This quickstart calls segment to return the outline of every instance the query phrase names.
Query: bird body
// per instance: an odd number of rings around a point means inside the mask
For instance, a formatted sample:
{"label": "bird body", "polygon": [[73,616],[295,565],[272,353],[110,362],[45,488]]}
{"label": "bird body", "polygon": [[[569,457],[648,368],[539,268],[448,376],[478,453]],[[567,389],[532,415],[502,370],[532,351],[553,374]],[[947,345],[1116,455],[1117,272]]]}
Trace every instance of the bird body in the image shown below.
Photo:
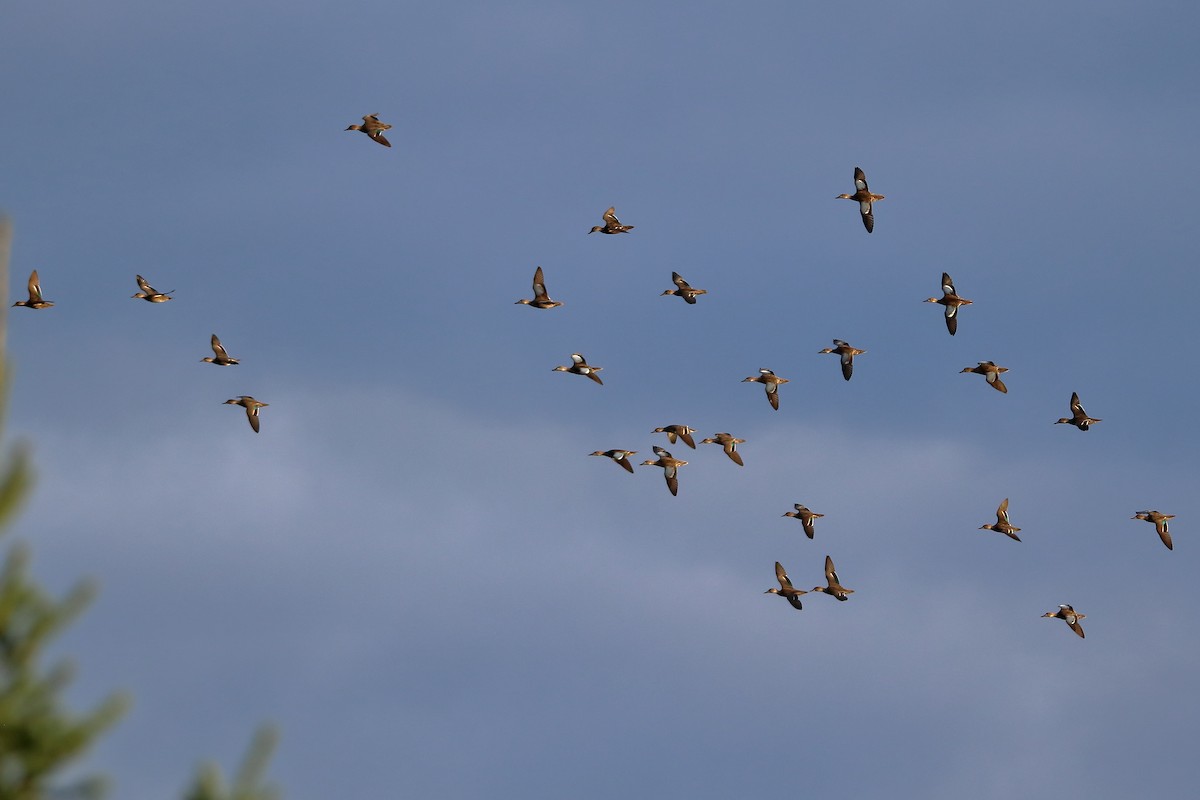
{"label": "bird body", "polygon": [[844,601],[848,599],[848,595],[854,591],[841,585],[838,577],[831,557],[827,555],[825,562],[825,574],[828,585],[824,587],[818,586],[811,591],[824,593],[834,597],[840,601]]}
{"label": "bird body", "polygon": [[823,518],[823,514],[814,513],[802,504],[794,504],[795,511],[784,512],[783,516],[798,519],[801,523],[807,538],[814,539],[815,533],[814,519]]}
{"label": "bird body", "polygon": [[697,448],[692,434],[697,430],[682,424],[672,424],[667,426],[655,428],[651,433],[666,433],[669,443],[674,444],[678,439],[692,449]]}
{"label": "bird body", "polygon": [[390,142],[383,136],[383,132],[392,128],[392,125],[381,122],[376,114],[362,116],[363,123],[359,124],[352,124],[344,130],[351,131],[360,131],[367,135],[374,141],[386,147],[391,147]]}
{"label": "bird body", "polygon": [[1163,514],[1156,510],[1139,511],[1131,519],[1147,521],[1154,524],[1161,541],[1169,550],[1173,550],[1173,543],[1168,528],[1168,520],[1175,518],[1176,515],[1170,514]]}
{"label": "bird body", "polygon": [[746,440],[734,437],[728,433],[716,433],[714,437],[703,439],[700,443],[711,444],[720,444],[728,457],[739,466],[744,466],[742,458],[736,447],[737,444],[745,443]]}
{"label": "bird body", "polygon": [[672,272],[672,279],[677,288],[673,290],[667,290],[663,292],[661,296],[679,296],[688,304],[696,304],[696,297],[700,295],[707,294],[707,290],[694,288],[676,272]]}
{"label": "bird body", "polygon": [[1079,621],[1086,617],[1086,615],[1075,611],[1071,605],[1067,604],[1061,604],[1058,611],[1044,613],[1042,618],[1056,618],[1064,620],[1072,630],[1081,638],[1085,638],[1085,633]]}
{"label": "bird body", "polygon": [[229,357],[216,334],[211,335],[211,347],[214,353],[214,357],[206,357],[200,360],[203,362],[210,363],[220,366],[237,365],[241,362],[236,358]]}
{"label": "bird body", "polygon": [[976,367],[965,367],[959,373],[972,373],[984,375],[988,384],[1001,393],[1007,393],[1007,388],[999,377],[1000,374],[1009,371],[1007,367],[1000,367],[991,361],[979,362]]}
{"label": "bird body", "polygon": [[1009,499],[1005,498],[999,506],[996,512],[997,523],[987,523],[981,526],[979,530],[990,530],[1000,532],[1014,540],[1020,542],[1020,538],[1016,535],[1021,529],[1010,524],[1008,512]]}
{"label": "bird body", "polygon": [[249,423],[256,434],[260,431],[260,425],[259,412],[261,408],[269,406],[269,404],[261,402],[250,396],[238,396],[240,397],[227,400],[224,404],[238,405],[245,408]]}
{"label": "bird body", "polygon": [[1061,418],[1053,424],[1070,424],[1082,431],[1087,431],[1091,424],[1102,421],[1102,419],[1090,418],[1082,406],[1079,397],[1077,393],[1073,391],[1070,402],[1070,408],[1072,412],[1072,417],[1068,418]]}
{"label": "bird body", "polygon": [[554,301],[549,298],[546,290],[543,270],[541,266],[538,266],[535,271],[532,284],[534,296],[533,300],[525,299],[520,299],[514,304],[523,304],[542,309],[549,309],[564,305],[560,302]]}
{"label": "bird body", "polygon": [[159,292],[149,285],[141,275],[134,276],[141,291],[130,297],[133,299],[142,299],[148,302],[155,303],[161,303],[173,300],[170,296],[175,290],[167,292]]}
{"label": "bird body", "polygon": [[594,226],[588,233],[616,234],[625,233],[635,228],[635,226],[622,224],[615,215],[615,207],[611,207],[602,215],[605,223],[603,226]]}
{"label": "bird body", "polygon": [[841,368],[844,380],[849,381],[853,373],[853,358],[857,355],[865,354],[867,351],[855,348],[851,346],[845,341],[838,339],[833,339],[834,347],[821,350],[817,354],[836,354],[840,356]]}
{"label": "bird body", "polygon": [[786,598],[795,610],[802,610],[801,595],[808,593],[804,590],[799,590],[794,587],[784,568],[780,562],[775,562],[775,570],[777,579],[780,584],[780,588],[770,588],[763,593],[775,594]]}
{"label": "bird body", "polygon": [[605,451],[596,451],[590,454],[590,456],[599,456],[608,457],[627,471],[632,474],[634,469],[628,457],[638,452],[619,449],[613,449]]}
{"label": "bird body", "polygon": [[943,297],[929,297],[923,302],[937,303],[943,305],[946,325],[951,336],[955,335],[957,330],[957,317],[958,309],[962,306],[972,304],[973,301],[958,296],[952,281],[948,273],[942,272],[942,285]]}
{"label": "bird body", "polygon": [[688,464],[687,461],[674,458],[671,453],[656,445],[653,449],[654,453],[658,456],[657,460],[647,460],[643,462],[642,466],[657,466],[662,468],[667,485],[672,495],[676,496],[678,492],[678,468]]}
{"label": "bird body", "polygon": [[42,309],[52,307],[54,302],[43,300],[38,272],[35,268],[31,273],[27,282],[28,300],[19,300],[13,303],[13,307],[27,307],[33,309]]}
{"label": "bird body", "polygon": [[858,202],[863,223],[868,233],[873,232],[874,223],[873,214],[873,203],[885,199],[883,195],[878,195],[870,193],[864,171],[856,166],[854,170],[854,181],[857,191],[853,194],[840,194],[834,199],[850,199]]}
{"label": "bird body", "polygon": [[603,386],[603,382],[597,374],[603,367],[589,365],[581,354],[575,353],[571,355],[572,365],[556,366],[552,371],[568,372],[585,376]]}
{"label": "bird body", "polygon": [[747,377],[741,382],[758,382],[763,385],[770,405],[775,410],[779,409],[778,387],[782,384],[790,382],[790,380],[776,376],[772,370],[764,368],[759,368],[760,375]]}

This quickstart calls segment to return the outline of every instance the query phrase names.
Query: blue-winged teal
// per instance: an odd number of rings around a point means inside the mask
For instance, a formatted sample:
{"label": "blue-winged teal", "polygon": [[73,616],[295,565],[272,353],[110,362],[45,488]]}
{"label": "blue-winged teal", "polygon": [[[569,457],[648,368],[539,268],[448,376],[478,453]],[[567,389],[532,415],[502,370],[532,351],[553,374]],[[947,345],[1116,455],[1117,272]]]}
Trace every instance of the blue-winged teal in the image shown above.
{"label": "blue-winged teal", "polygon": [[1073,425],[1082,431],[1087,431],[1090,425],[1103,420],[1095,418],[1090,418],[1082,406],[1078,394],[1074,391],[1071,397],[1070,406],[1072,413],[1072,418],[1060,418],[1054,424],[1060,424],[1064,423]]}
{"label": "blue-winged teal", "polygon": [[580,375],[584,375],[602,386],[603,382],[596,373],[602,370],[602,367],[589,365],[581,354],[575,353],[571,354],[572,364],[568,366],[557,366],[551,371],[556,371],[567,372]]}
{"label": "blue-winged teal", "polygon": [[1071,605],[1067,604],[1060,604],[1058,612],[1048,612],[1042,615],[1043,618],[1056,618],[1064,620],[1075,633],[1081,638],[1085,638],[1085,633],[1079,621],[1086,617],[1086,615],[1075,611]]}
{"label": "blue-winged teal", "polygon": [[854,590],[846,588],[840,584],[832,559],[827,554],[825,562],[825,574],[828,586],[824,587],[818,586],[811,591],[828,594],[840,601],[845,601]]}
{"label": "blue-winged teal", "polygon": [[833,339],[835,348],[825,348],[817,354],[835,354],[839,355],[841,364],[841,369],[844,380],[849,381],[853,373],[853,358],[857,355],[865,354],[867,351],[858,349],[851,346],[846,342],[838,339]]}
{"label": "blue-winged teal", "polygon": [[857,191],[853,194],[839,194],[836,199],[850,199],[858,202],[863,223],[868,233],[873,232],[874,223],[872,206],[873,202],[885,199],[883,195],[877,195],[870,192],[868,186],[864,172],[856,166],[854,172],[854,181]]}
{"label": "blue-winged teal", "polygon": [[169,295],[173,293],[175,289],[168,292],[159,292],[149,285],[142,276],[136,274],[136,280],[141,291],[132,296],[133,299],[142,299],[152,303],[162,303],[173,299]]}
{"label": "blue-winged teal", "polygon": [[535,271],[532,284],[534,296],[532,300],[524,299],[520,299],[514,304],[523,304],[535,307],[541,309],[551,309],[562,305],[561,302],[551,300],[548,296],[545,286],[544,276],[542,267],[538,266]]}
{"label": "blue-winged teal", "polygon": [[1175,518],[1176,515],[1170,514],[1163,514],[1156,510],[1150,510],[1138,512],[1131,519],[1147,521],[1153,523],[1162,542],[1169,550],[1173,550],[1173,546],[1172,539],[1168,530],[1168,520]]}
{"label": "blue-winged teal", "polygon": [[235,365],[240,364],[240,359],[229,357],[225,349],[215,333],[211,337],[211,346],[214,353],[214,357],[206,357],[200,360],[203,362],[210,363],[220,366]]}
{"label": "blue-winged teal", "polygon": [[764,593],[774,594],[785,597],[795,610],[802,610],[802,605],[800,597],[808,592],[803,590],[799,590],[794,587],[784,568],[780,562],[775,562],[775,570],[776,576],[781,588],[778,589],[773,587],[765,591]]}
{"label": "blue-winged teal", "polygon": [[230,399],[223,403],[241,406],[245,408],[249,423],[253,430],[258,433],[260,429],[259,410],[269,404],[261,402],[250,396],[239,396],[238,398]]}
{"label": "blue-winged teal", "polygon": [[392,125],[381,122],[376,114],[371,114],[363,117],[363,121],[361,125],[357,124],[353,124],[346,128],[347,131],[360,131],[367,135],[373,140],[382,145],[390,148],[391,144],[383,135],[383,131],[391,129]]}
{"label": "blue-winged teal", "polygon": [[694,450],[697,447],[691,434],[697,430],[685,425],[679,424],[674,424],[663,427],[655,428],[651,433],[666,433],[669,443],[675,444],[678,439]]}
{"label": "blue-winged teal", "polygon": [[667,485],[672,495],[676,496],[678,492],[678,484],[677,471],[680,466],[688,465],[687,461],[676,459],[668,451],[658,446],[654,446],[653,451],[658,456],[658,460],[647,460],[643,462],[642,466],[657,466],[662,468]]}
{"label": "blue-winged teal", "polygon": [[605,223],[603,226],[595,226],[587,233],[617,234],[624,233],[634,229],[635,225],[623,225],[615,215],[615,207],[611,207],[602,215]]}
{"label": "blue-winged teal", "polygon": [[962,369],[959,373],[972,373],[984,375],[988,384],[1001,393],[1007,393],[1007,388],[999,377],[1000,374],[1009,371],[1007,367],[1000,367],[990,360],[983,362],[979,362],[976,367],[967,367]]}
{"label": "blue-winged teal", "polygon": [[779,406],[778,387],[782,384],[790,382],[789,380],[776,376],[772,370],[764,368],[759,368],[760,375],[745,378],[742,382],[760,382],[764,387],[768,401],[774,410],[778,410]]}
{"label": "blue-winged teal", "polygon": [[661,296],[678,296],[684,299],[687,304],[696,304],[696,297],[707,293],[707,290],[694,288],[676,272],[672,272],[672,279],[677,288],[673,290],[667,290],[663,292]]}
{"label": "blue-winged teal", "polygon": [[40,282],[37,270],[36,269],[31,272],[28,280],[27,287],[29,296],[28,300],[19,300],[13,303],[14,307],[18,306],[36,309],[40,309],[52,307],[54,303],[43,299],[41,291]]}
{"label": "blue-winged teal", "polygon": [[979,530],[990,530],[1000,532],[1014,540],[1021,542],[1020,538],[1015,534],[1021,529],[1010,524],[1008,512],[1009,499],[1005,498],[999,506],[996,513],[997,519],[996,523],[988,523],[981,526]]}
{"label": "blue-winged teal", "polygon": [[781,516],[793,518],[800,520],[804,532],[809,539],[813,539],[815,534],[814,520],[818,518],[823,518],[823,514],[814,513],[802,504],[794,504],[795,511],[786,512]]}
{"label": "blue-winged teal", "polygon": [[631,474],[635,471],[628,458],[638,452],[619,449],[612,449],[605,451],[596,451],[588,455],[599,456],[608,457],[622,467]]}
{"label": "blue-winged teal", "polygon": [[734,437],[728,433],[717,433],[713,437],[704,439],[700,442],[707,444],[718,444],[722,446],[725,453],[731,460],[739,466],[744,466],[742,458],[736,447],[738,444],[745,443],[746,440]]}
{"label": "blue-winged teal", "polygon": [[959,307],[970,304],[974,301],[958,296],[952,281],[948,273],[942,272],[942,286],[943,296],[939,298],[935,297],[928,298],[923,302],[937,303],[943,305],[946,325],[951,336],[955,335],[957,328],[957,315]]}

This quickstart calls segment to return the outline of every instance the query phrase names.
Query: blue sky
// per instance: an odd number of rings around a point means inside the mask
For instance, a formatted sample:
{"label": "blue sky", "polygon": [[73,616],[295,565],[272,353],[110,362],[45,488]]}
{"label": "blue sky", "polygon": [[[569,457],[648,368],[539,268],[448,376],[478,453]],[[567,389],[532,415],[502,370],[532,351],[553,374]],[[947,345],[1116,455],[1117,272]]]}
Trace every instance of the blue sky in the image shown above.
{"label": "blue sky", "polygon": [[[1182,195],[1197,176],[1196,8],[1176,3],[846,4],[457,4],[214,2],[183,8],[141,1],[98,7],[17,1],[4,10],[4,207],[15,225],[10,292],[36,267],[53,310],[10,313],[11,429],[35,444],[38,489],[15,533],[33,544],[37,573],[58,590],[91,575],[103,591],[61,646],[80,666],[72,699],[84,708],[117,687],[135,694],[135,708],[87,760],[116,779],[118,797],[170,797],[204,756],[232,763],[260,721],[276,721],[284,734],[270,773],[291,798],[395,796],[454,798],[736,797],[778,792],[935,798],[1176,796],[1194,785],[1196,609],[1194,373],[1180,357],[1195,334],[1196,247]],[[622,446],[648,459],[669,422],[746,438],[740,470],[712,446],[668,448],[687,461],[674,499],[653,467],[629,475],[587,452]],[[767,595],[778,559],[801,588],[819,583],[826,553],[855,594],[846,604],[810,594],[801,613]],[[932,304],[943,270],[971,300],[952,339]],[[882,195],[871,236],[846,201],[856,164]],[[789,378],[776,413],[744,378],[763,366]],[[1173,553],[1132,513],[1149,507],[1178,515]],[[605,386],[550,371],[573,351],[604,367]],[[369,112],[392,124],[390,151],[343,129]],[[1010,367],[1007,396],[958,371],[984,359]],[[1101,423],[1086,433],[1055,425],[1074,390]],[[1006,496],[1024,542],[976,530]],[[824,349],[837,337],[866,350],[848,384]],[[517,307],[538,264],[560,309]],[[257,437],[225,399],[244,393],[268,402]],[[1062,602],[1087,613],[1085,641],[1041,614]],[[694,307],[661,295],[675,270],[708,293]],[[824,514],[812,542],[782,513],[799,501]],[[136,272],[177,299],[162,306],[130,301]],[[586,236],[611,204],[632,234]],[[201,365],[214,331],[241,366]]]}

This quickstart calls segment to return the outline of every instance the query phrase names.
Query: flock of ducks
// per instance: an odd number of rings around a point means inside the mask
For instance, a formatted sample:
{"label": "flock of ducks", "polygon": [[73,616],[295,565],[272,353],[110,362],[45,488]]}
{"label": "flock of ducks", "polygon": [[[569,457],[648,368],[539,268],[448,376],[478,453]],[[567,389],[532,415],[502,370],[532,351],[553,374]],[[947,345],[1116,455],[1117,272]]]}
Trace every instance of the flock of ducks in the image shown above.
{"label": "flock of ducks", "polygon": [[[923,301],[943,306],[945,324],[949,335],[956,336],[960,309],[974,302],[959,294],[950,275],[943,271],[941,278],[941,296],[930,297]],[[854,194],[839,194],[836,199],[856,200],[866,232],[874,231],[873,205],[885,197],[870,191],[864,170],[854,167]],[[689,464],[656,444],[653,449],[656,458],[643,461],[641,465],[661,468],[669,491],[674,497],[679,492],[679,470]],[[833,346],[817,352],[838,356],[843,380],[850,381],[853,375],[855,358],[868,352],[840,339],[833,339]],[[795,610],[802,610],[801,596],[808,592],[795,588],[782,563],[775,562],[775,574],[780,588],[769,588],[766,593],[785,597]],[[758,374],[742,380],[761,384],[772,409],[779,410],[779,388],[791,381],[761,367]],[[964,367],[961,372],[981,375],[994,390],[1006,394],[1009,390],[1000,376],[1010,370],[991,361],[981,361],[972,367]],[[519,299],[516,303],[548,310],[563,304],[550,298],[546,288],[544,270],[538,265],[533,278],[533,299]],[[1020,529],[1009,520],[1009,499],[1005,498],[996,509],[996,522],[983,524],[979,529],[1001,533],[1018,543]],[[827,555],[825,562],[825,584],[810,591],[826,593],[844,602],[852,592],[840,583],[832,558]],[[1073,391],[1070,402],[1071,416],[1060,418],[1055,424],[1069,424],[1084,432],[1101,419],[1090,417],[1084,409],[1077,393]],[[588,363],[583,354],[573,353],[571,364],[553,367],[554,371],[583,375],[598,384],[604,385],[598,374],[602,368]],[[676,271],[670,275],[676,288],[663,291],[662,296],[677,296],[692,306],[707,290],[694,288]],[[651,432],[665,434],[672,445],[680,443],[695,450],[694,428],[676,423],[656,428]],[[739,466],[745,465],[736,445],[746,442],[725,431],[702,440],[701,444],[719,444],[730,459]],[[815,539],[815,521],[824,516],[797,502],[784,516],[799,520],[806,537]],[[588,233],[621,234],[633,230],[634,226],[621,223],[612,206],[602,213],[603,225],[594,226]],[[1153,522],[1164,545],[1173,548],[1166,522],[1174,516],[1154,511],[1141,511],[1132,518]],[[1085,636],[1079,621],[1085,616],[1066,604],[1042,616],[1063,619],[1078,636]],[[631,457],[638,451],[623,449],[596,450],[589,455],[609,458],[629,473],[635,472]]]}
{"label": "flock of ducks", "polygon": [[[946,328],[951,336],[957,334],[959,309],[974,302],[959,295],[949,274],[943,272],[941,281],[942,297],[930,297],[925,302],[943,305]],[[873,204],[885,198],[870,191],[863,169],[854,167],[854,194],[838,194],[837,199],[856,200],[866,232],[874,232]],[[679,490],[679,469],[689,464],[658,445],[652,447],[656,458],[643,461],[641,465],[661,468],[670,494],[676,496]],[[532,282],[533,299],[518,299],[516,303],[547,311],[564,305],[548,295],[543,267],[536,267]],[[802,610],[801,596],[809,592],[795,588],[783,564],[775,562],[775,575],[780,588],[772,587],[764,592],[784,597],[795,610]],[[843,379],[851,381],[855,358],[868,352],[835,338],[832,346],[818,353],[838,355]],[[842,585],[831,557],[826,555],[824,568],[825,584],[811,589],[845,602],[854,591]],[[790,382],[769,369],[760,367],[759,374],[742,380],[761,384],[772,409],[779,410],[779,387]],[[581,353],[572,353],[570,365],[554,366],[553,371],[581,375],[602,386],[601,367],[589,363]],[[345,130],[362,132],[381,146],[392,147],[383,133],[393,127],[371,114],[362,117],[362,124],[352,124]],[[1009,521],[1009,498],[1003,499],[996,511],[996,522],[983,524],[980,529],[998,532],[1020,543],[1019,529]],[[963,367],[962,372],[982,375],[992,388],[1004,394],[1009,390],[999,376],[1009,369],[984,360],[973,367]],[[1131,519],[1152,522],[1163,544],[1169,549],[1174,549],[1167,523],[1174,515],[1151,510],[1137,512]],[[12,306],[39,309],[53,308],[54,303],[44,299],[37,269],[28,276],[28,300],[17,300]],[[746,441],[727,432],[719,432],[699,443],[720,445],[725,455],[739,467],[745,464],[736,446]],[[696,450],[695,429],[678,423],[657,427],[651,432],[665,434],[669,444],[679,443]],[[1069,424],[1084,432],[1101,420],[1087,415],[1076,392],[1070,398],[1071,416],[1058,419],[1055,424]],[[223,402],[243,408],[253,432],[260,432],[260,410],[269,405],[246,394]],[[677,271],[670,275],[676,288],[663,291],[662,296],[678,296],[691,306],[708,290],[693,288]],[[782,516],[798,519],[807,538],[815,539],[815,521],[823,516],[798,503]],[[602,215],[604,224],[592,227],[588,233],[625,234],[636,226],[622,224],[611,206]],[[1079,621],[1086,617],[1067,604],[1042,616],[1061,619],[1081,638],[1085,635]],[[169,302],[174,291],[158,292],[140,275],[135,276],[139,291],[131,297],[153,303]],[[638,451],[622,449],[597,450],[589,455],[606,457],[631,474],[635,472],[631,459]],[[238,365],[239,359],[230,357],[215,333],[209,342],[214,355],[200,360],[218,366]]]}
{"label": "flock of ducks", "polygon": [[[23,307],[35,309],[43,309],[53,307],[54,303],[43,298],[38,272],[35,268],[30,274],[27,285],[28,299],[15,301],[12,307]],[[259,410],[270,405],[244,395],[227,400],[223,404],[239,405],[245,409],[250,426],[255,433],[260,432],[260,419]],[[160,292],[155,289],[140,275],[134,275],[139,291],[130,298],[144,300],[151,303],[162,303],[175,299],[171,296],[175,290]],[[223,366],[239,365],[240,360],[229,356],[216,333],[211,335],[210,345],[214,356],[202,358],[200,362]]]}

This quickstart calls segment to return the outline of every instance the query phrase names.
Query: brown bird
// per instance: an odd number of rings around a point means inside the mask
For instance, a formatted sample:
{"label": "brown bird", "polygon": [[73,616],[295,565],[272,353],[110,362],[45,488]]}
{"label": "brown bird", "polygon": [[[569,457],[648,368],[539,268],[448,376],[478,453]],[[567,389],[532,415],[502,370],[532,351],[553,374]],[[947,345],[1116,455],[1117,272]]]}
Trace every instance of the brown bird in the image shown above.
{"label": "brown bird", "polygon": [[700,443],[711,444],[721,444],[726,455],[739,466],[744,466],[742,458],[735,448],[737,444],[745,443],[746,440],[734,437],[728,433],[716,433],[714,437],[703,439]]}
{"label": "brown bird", "polygon": [[776,376],[772,370],[764,368],[760,368],[760,375],[745,378],[742,382],[758,382],[763,384],[769,402],[774,410],[779,410],[778,388],[780,385],[790,382],[789,379],[780,378]]}
{"label": "brown bird", "polygon": [[602,367],[589,365],[583,356],[577,353],[571,355],[573,363],[568,366],[557,366],[551,371],[556,371],[569,372],[575,374],[584,375],[602,386],[603,382],[596,373],[603,369]]}
{"label": "brown bird", "polygon": [[27,287],[29,296],[28,300],[19,300],[13,303],[14,307],[20,306],[35,309],[42,309],[52,307],[54,303],[43,299],[37,270],[36,269],[31,272],[28,280]]}
{"label": "brown bird", "polygon": [[1138,512],[1131,519],[1147,521],[1153,523],[1162,542],[1169,550],[1173,550],[1173,546],[1172,539],[1168,530],[1168,520],[1174,519],[1176,515],[1170,514],[1163,514],[1156,510]]}
{"label": "brown bird", "polygon": [[794,504],[795,511],[786,512],[781,516],[794,518],[800,520],[804,532],[809,539],[813,539],[815,534],[814,520],[818,518],[823,518],[823,514],[814,513],[802,504]]}
{"label": "brown bird", "polygon": [[634,455],[638,451],[631,451],[619,449],[613,449],[605,451],[596,451],[589,455],[594,456],[601,456],[608,457],[627,471],[632,474],[635,470],[627,457]]}
{"label": "brown bird", "polygon": [[390,142],[384,137],[383,132],[392,128],[392,125],[381,122],[376,114],[371,114],[363,117],[363,121],[361,125],[357,124],[353,124],[346,128],[347,131],[360,131],[367,135],[374,141],[386,147],[391,147]]}
{"label": "brown bird", "polygon": [[959,373],[972,373],[984,375],[988,384],[1001,393],[1007,393],[1007,388],[999,377],[1000,374],[1009,371],[1007,367],[999,367],[993,362],[988,361],[984,362],[978,362],[977,367],[965,367]]}
{"label": "brown bird", "polygon": [[691,434],[697,430],[681,424],[673,424],[663,427],[655,428],[651,433],[666,433],[669,443],[675,444],[677,440],[680,440],[693,449],[697,448],[695,442]]}
{"label": "brown bird", "polygon": [[824,587],[818,586],[811,591],[828,594],[840,601],[845,601],[854,590],[848,589],[841,585],[835,570],[833,560],[827,554],[825,562],[825,574],[828,586]]}
{"label": "brown bird", "polygon": [[779,562],[775,562],[775,570],[777,579],[780,584],[781,588],[776,588],[772,587],[764,592],[785,597],[795,610],[802,610],[801,595],[808,593],[804,590],[799,590],[794,587],[784,568]]}
{"label": "brown bird", "polygon": [[851,379],[853,371],[853,358],[857,355],[865,354],[867,351],[854,348],[844,341],[837,339],[833,339],[835,348],[825,348],[817,354],[835,354],[839,355],[841,363],[841,370],[844,378],[847,382]]}
{"label": "brown bird", "polygon": [[863,223],[868,233],[873,232],[874,223],[872,206],[873,202],[885,199],[883,195],[877,195],[870,192],[868,186],[864,172],[859,167],[855,167],[854,174],[854,181],[857,191],[853,194],[839,194],[836,199],[850,199],[858,202]]}
{"label": "brown bird", "polygon": [[1091,418],[1087,415],[1081,404],[1078,394],[1074,391],[1071,397],[1070,406],[1073,416],[1070,418],[1061,418],[1054,423],[1059,424],[1065,423],[1073,425],[1082,431],[1087,431],[1090,425],[1103,420]]}
{"label": "brown bird", "polygon": [[588,233],[600,232],[604,234],[615,234],[624,233],[634,229],[634,225],[623,225],[615,215],[615,207],[610,207],[603,215],[605,225],[601,226],[594,226]]}
{"label": "brown bird", "polygon": [[942,272],[942,286],[943,296],[939,298],[935,297],[928,298],[923,302],[937,303],[943,305],[946,325],[951,336],[956,335],[958,309],[962,306],[972,304],[973,301],[958,296],[952,281],[948,273]]}
{"label": "brown bird", "polygon": [[696,297],[707,293],[707,290],[694,288],[676,272],[672,272],[672,279],[677,288],[673,290],[667,290],[663,292],[661,296],[677,296],[681,297],[689,304],[696,304]]}
{"label": "brown bird", "polygon": [[168,296],[176,290],[163,293],[159,292],[149,285],[141,275],[135,276],[138,285],[141,290],[130,298],[135,299],[142,299],[152,303],[161,303],[174,299]]}
{"label": "brown bird", "polygon": [[542,309],[549,309],[563,305],[561,302],[554,301],[549,298],[546,290],[542,266],[538,266],[535,271],[532,284],[533,292],[535,296],[532,300],[526,299],[520,299],[514,304],[523,304]]}
{"label": "brown bird", "polygon": [[1067,604],[1060,604],[1058,612],[1048,612],[1042,615],[1043,618],[1058,618],[1064,620],[1075,633],[1081,638],[1085,638],[1085,634],[1079,621],[1086,617],[1086,615],[1075,611],[1071,605]]}
{"label": "brown bird", "polygon": [[1008,512],[1009,499],[1005,498],[999,506],[996,513],[997,519],[996,524],[988,523],[981,526],[979,530],[990,530],[1000,532],[1019,542],[1022,540],[1015,533],[1022,530],[1010,524]]}
{"label": "brown bird", "polygon": [[259,433],[260,427],[259,412],[261,408],[269,406],[269,404],[261,402],[250,396],[239,396],[238,398],[230,399],[223,403],[228,404],[239,405],[245,408],[249,423],[255,433]]}
{"label": "brown bird", "polygon": [[203,362],[210,363],[220,366],[237,365],[241,362],[236,358],[229,357],[216,334],[211,335],[211,347],[214,353],[214,357],[206,357],[200,360]]}
{"label": "brown bird", "polygon": [[642,466],[657,466],[663,468],[665,480],[672,495],[676,496],[678,492],[678,484],[677,471],[680,466],[688,465],[687,461],[676,459],[666,450],[658,446],[654,446],[653,451],[658,456],[658,460],[647,460],[643,462]]}

